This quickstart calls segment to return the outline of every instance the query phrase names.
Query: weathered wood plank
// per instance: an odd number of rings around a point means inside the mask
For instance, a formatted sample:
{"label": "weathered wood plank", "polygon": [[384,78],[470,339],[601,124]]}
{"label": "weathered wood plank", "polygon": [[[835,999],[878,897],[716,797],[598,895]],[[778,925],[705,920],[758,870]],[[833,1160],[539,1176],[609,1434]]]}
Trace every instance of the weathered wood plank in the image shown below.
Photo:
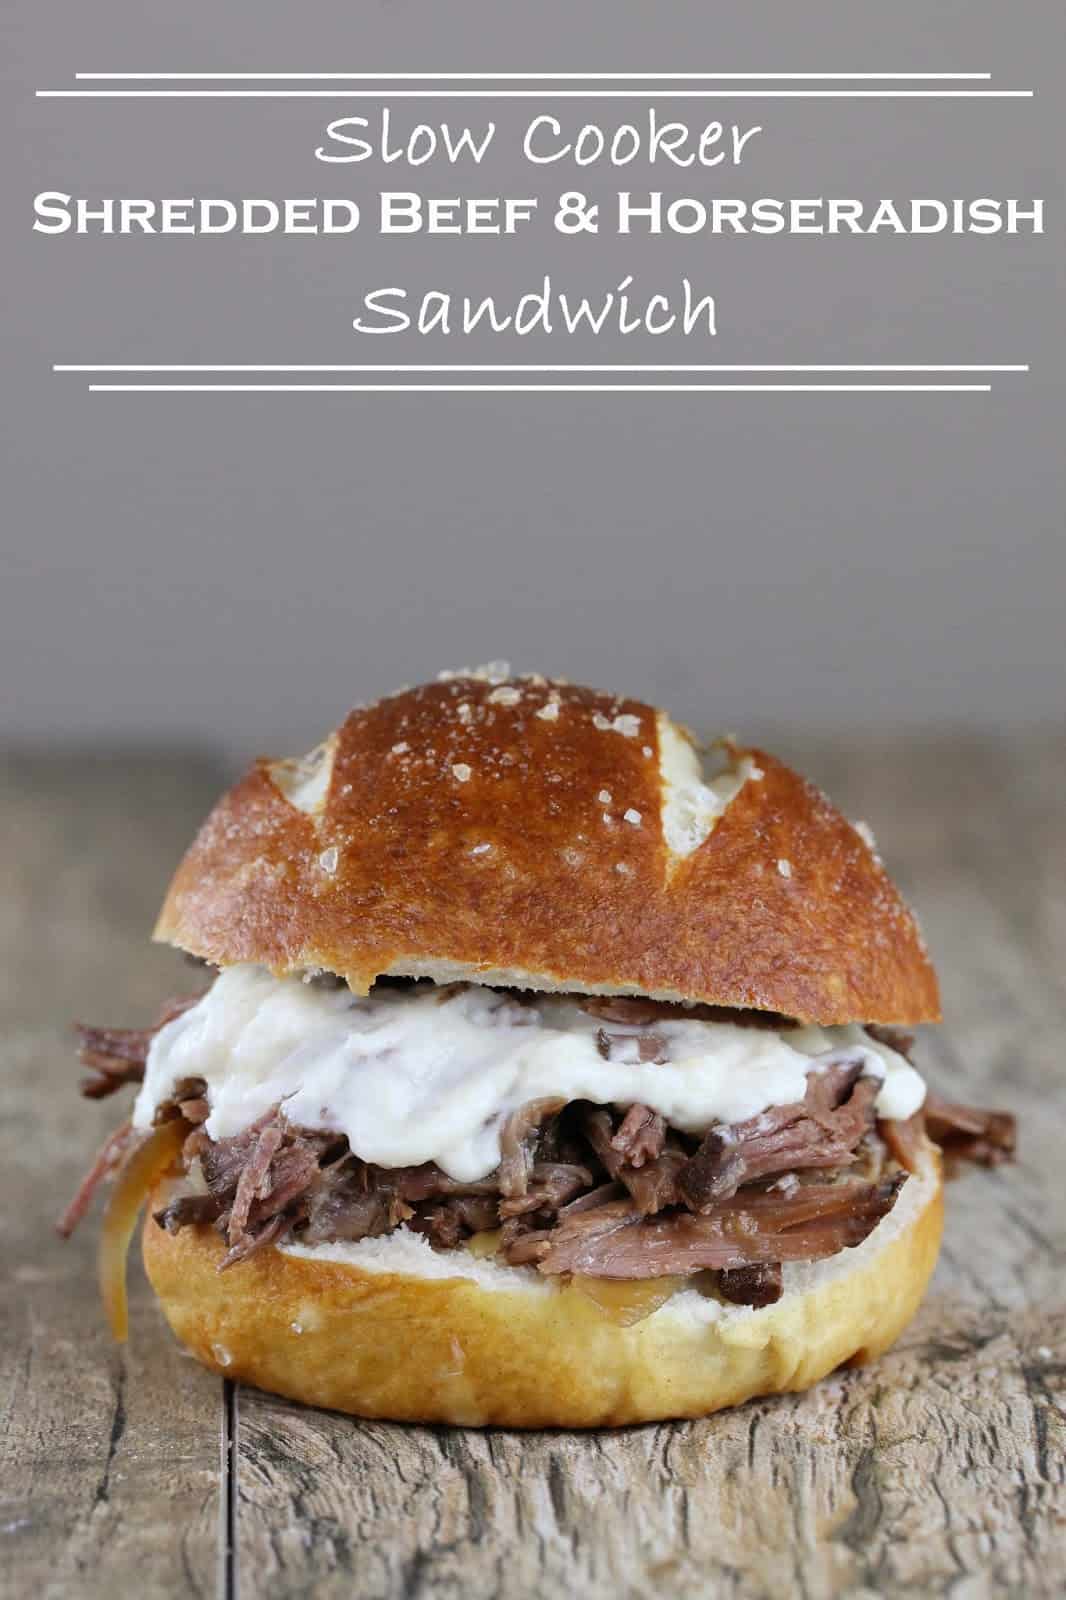
{"label": "weathered wood plank", "polygon": [[918,905],[944,981],[947,1027],[924,1042],[926,1066],[945,1093],[1003,1100],[1023,1118],[1023,1160],[1015,1169],[972,1177],[952,1191],[946,1249],[928,1302],[901,1344],[873,1370],[838,1374],[809,1395],[755,1404],[705,1422],[590,1435],[477,1433],[354,1423],[241,1390],[236,1472],[239,1593],[285,1600],[312,1590],[319,1596],[553,1596],[766,1595],[1059,1594],[1066,1560],[1066,1292],[1066,1218],[1061,1193],[1063,1115],[1061,1041],[1066,1015],[1066,821],[1057,800],[1066,787],[1066,741],[1033,740],[1010,746],[962,738],[922,745],[861,740],[793,752],[853,814],[874,821],[884,853]]}
{"label": "weathered wood plank", "polygon": [[178,1352],[137,1272],[131,1306],[131,1340],[125,1351],[113,1346],[102,1323],[95,1290],[93,1226],[65,1246],[53,1235],[52,1222],[96,1146],[117,1119],[116,1102],[94,1106],[78,1098],[69,1024],[73,1016],[116,1022],[151,1017],[167,990],[189,984],[188,968],[146,941],[167,874],[217,789],[218,775],[209,764],[172,755],[164,759],[12,759],[0,772],[0,881],[0,1069],[5,1087],[0,1133],[0,1227],[3,1285],[0,1301],[0,1564],[5,1592],[22,1596],[214,1595],[218,1588],[220,1385]]}
{"label": "weathered wood plank", "polygon": [[[1057,801],[1066,778],[1066,744],[1038,740],[1013,749],[964,739],[947,746],[830,745],[807,752],[806,764],[856,814],[873,818],[886,855],[918,902],[945,979],[948,1028],[925,1044],[937,1081],[949,1092],[1006,1098],[1024,1118],[1023,1164],[955,1189],[946,1251],[931,1300],[899,1348],[871,1372],[839,1374],[808,1397],[765,1402],[704,1423],[587,1436],[475,1434],[351,1423],[246,1392],[239,1397],[236,1498],[240,1594],[503,1595],[720,1592],[726,1594],[1059,1593],[1066,1548],[1063,1482],[1064,1232],[1058,1168],[1062,1134],[1060,1038],[1066,1011],[1066,830]],[[178,760],[132,762],[16,763],[3,775],[0,922],[0,1046],[10,1108],[0,1126],[5,1276],[0,1376],[6,1410],[0,1433],[0,1560],[13,1593],[214,1593],[219,1576],[219,1387],[176,1352],[146,1294],[136,1293],[129,1355],[110,1348],[96,1313],[89,1235],[63,1248],[48,1228],[64,1185],[114,1116],[71,1095],[68,1016],[123,1020],[150,1014],[161,994],[188,974],[144,942],[163,879],[216,788],[210,769]]]}

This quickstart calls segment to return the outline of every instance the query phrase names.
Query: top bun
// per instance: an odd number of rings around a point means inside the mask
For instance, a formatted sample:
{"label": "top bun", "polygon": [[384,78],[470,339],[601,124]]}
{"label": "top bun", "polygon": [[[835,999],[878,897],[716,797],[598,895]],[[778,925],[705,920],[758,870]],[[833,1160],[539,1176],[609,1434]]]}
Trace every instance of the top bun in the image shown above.
{"label": "top bun", "polygon": [[387,974],[541,989],[647,995],[667,1000],[766,1010],[827,1025],[856,1021],[909,1024],[939,1020],[938,986],[916,925],[868,841],[814,787],[772,756],[728,742],[715,748],[719,771],[704,769],[688,732],[648,705],[533,675],[513,678],[504,665],[453,674],[354,711],[316,751],[298,761],[260,761],[214,808],[174,876],[154,935],[216,965],[255,962],[282,974],[320,968],[342,975],[357,993]]}

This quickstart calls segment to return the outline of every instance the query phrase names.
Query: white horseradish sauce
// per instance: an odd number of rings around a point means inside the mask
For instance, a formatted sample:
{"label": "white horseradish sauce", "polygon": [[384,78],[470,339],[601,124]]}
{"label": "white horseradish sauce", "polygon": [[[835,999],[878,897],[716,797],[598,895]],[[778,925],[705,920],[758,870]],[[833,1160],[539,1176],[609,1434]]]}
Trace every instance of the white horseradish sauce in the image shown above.
{"label": "white horseradish sauce", "polygon": [[[468,1183],[484,1177],[499,1164],[501,1124],[523,1103],[543,1097],[651,1107],[676,1129],[699,1135],[714,1121],[733,1123],[804,1097],[806,1075],[843,1059],[861,1058],[864,1074],[883,1080],[876,1107],[881,1117],[907,1118],[922,1105],[924,1081],[900,1054],[869,1037],[859,1025],[774,1030],[690,1019],[658,1020],[644,1027],[605,1021],[583,1012],[575,999],[540,993],[523,1004],[493,989],[383,988],[366,998],[292,978],[279,979],[255,965],[224,969],[199,1003],[161,1029],[152,1042],[132,1121],[143,1130],[182,1078],[203,1078],[211,1110],[205,1129],[216,1140],[241,1133],[279,1101],[292,1124],[345,1134],[354,1154],[386,1168],[434,1161],[451,1177]],[[666,1062],[641,1062],[637,1056],[642,1033],[663,1041]],[[602,1027],[615,1039],[610,1060],[602,1055],[595,1036]]]}

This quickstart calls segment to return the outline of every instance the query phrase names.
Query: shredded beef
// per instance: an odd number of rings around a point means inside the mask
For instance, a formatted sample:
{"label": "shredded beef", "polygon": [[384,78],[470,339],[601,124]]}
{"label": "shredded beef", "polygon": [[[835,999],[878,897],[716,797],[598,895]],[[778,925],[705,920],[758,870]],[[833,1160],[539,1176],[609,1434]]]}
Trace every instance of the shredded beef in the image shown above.
{"label": "shredded beef", "polygon": [[[180,1081],[155,1116],[156,1124],[179,1118],[188,1128],[183,1154],[188,1177],[154,1216],[172,1234],[187,1226],[213,1226],[225,1239],[224,1269],[287,1237],[313,1243],[381,1236],[404,1224],[441,1250],[455,1249],[476,1233],[497,1232],[500,1259],[547,1273],[624,1280],[712,1274],[722,1299],[739,1305],[768,1306],[782,1294],[782,1262],[818,1260],[860,1243],[893,1205],[908,1172],[916,1172],[927,1136],[943,1147],[946,1158],[996,1164],[1014,1153],[1014,1119],[1006,1113],[973,1109],[928,1096],[924,1108],[907,1121],[875,1120],[878,1081],[861,1075],[861,1061],[843,1059],[809,1075],[803,1101],[769,1109],[741,1124],[713,1126],[700,1140],[669,1127],[664,1117],[642,1103],[610,1107],[552,1097],[530,1101],[508,1117],[502,1129],[498,1169],[473,1183],[453,1179],[432,1161],[404,1168],[379,1168],[353,1155],[344,1136],[294,1127],[277,1106],[236,1137],[214,1141],[203,1126],[210,1113],[207,1084],[195,1076]],[[666,1040],[651,1025],[690,1018],[780,1029],[794,1024],[773,1014],[703,1006],[689,1008],[632,996],[574,997],[588,1014],[627,1031],[598,1028],[596,1042],[604,1059],[658,1062],[667,1058]],[[196,1001],[170,1001],[153,1028],[132,1030],[78,1027],[81,1059],[92,1072],[83,1092],[97,1098],[142,1078],[151,1041],[158,1029]],[[138,1142],[128,1122],[106,1144],[58,1225],[68,1235],[88,1208],[97,1185],[115,1172]],[[914,1040],[894,1029],[869,1027],[872,1036],[908,1057]],[[530,997],[501,990],[498,1007],[520,1022]]]}
{"label": "shredded beef", "polygon": [[1013,1158],[1016,1139],[1016,1121],[1013,1114],[947,1102],[929,1091],[922,1108],[909,1119],[878,1121],[878,1131],[894,1160],[912,1172],[916,1170],[927,1137],[942,1149],[948,1177],[956,1176],[960,1163],[968,1162],[995,1167]]}
{"label": "shredded beef", "polygon": [[551,1235],[550,1230],[536,1227],[528,1218],[514,1218],[505,1223],[500,1233],[498,1252],[508,1264],[516,1266],[535,1265],[546,1253]]}
{"label": "shredded beef", "polygon": [[590,1015],[606,1021],[635,1026],[642,1026],[672,1015],[684,1016],[682,1008],[637,996],[581,996],[579,1000],[580,1008]]}
{"label": "shredded beef", "polygon": [[287,1221],[283,1216],[277,1215],[265,1223],[255,1231],[247,1230],[240,1237],[228,1250],[219,1265],[219,1270],[223,1271],[242,1261],[247,1260],[252,1254],[279,1239],[288,1226]]}
{"label": "shredded beef", "polygon": [[591,1209],[612,1200],[624,1198],[626,1192],[623,1184],[613,1181],[600,1184],[560,1208],[559,1215],[564,1216]]}
{"label": "shredded beef", "polygon": [[689,1158],[687,1150],[675,1143],[666,1148],[659,1157],[639,1168],[627,1167],[623,1175],[625,1183],[638,1209],[643,1214],[650,1215],[680,1203],[679,1176]]}
{"label": "shredded beef", "polygon": [[639,996],[579,996],[574,997],[586,1013],[603,1020],[633,1026],[644,1026],[657,1021],[686,1021],[695,1020],[731,1023],[738,1026],[767,1028],[779,1031],[797,1026],[795,1020],[774,1012],[742,1009],[704,1004],[689,1005],[655,1000]]}
{"label": "shredded beef", "polygon": [[202,995],[176,997],[165,1003],[153,1027],[141,1029],[119,1029],[88,1026],[80,1023],[74,1025],[79,1042],[78,1059],[93,1074],[82,1081],[81,1092],[86,1098],[97,1099],[107,1097],[125,1084],[142,1082],[150,1043],[161,1028],[197,1003]]}
{"label": "shredded beef", "polygon": [[919,1111],[908,1119],[883,1119],[878,1121],[877,1130],[892,1158],[912,1174],[918,1170],[926,1137],[923,1112]]}
{"label": "shredded beef", "polygon": [[131,1122],[127,1120],[107,1138],[79,1186],[73,1198],[56,1223],[56,1230],[63,1238],[69,1238],[88,1210],[98,1185],[118,1169],[135,1140]]}
{"label": "shredded beef", "polygon": [[[747,1186],[739,1198],[712,1201],[703,1229],[691,1229],[678,1180],[692,1160],[691,1147],[648,1108],[639,1105],[614,1114],[608,1108],[541,1100],[522,1107],[505,1128],[505,1158],[495,1173],[470,1184],[452,1179],[432,1163],[397,1169],[375,1168],[352,1155],[342,1137],[291,1127],[279,1106],[232,1139],[211,1140],[201,1125],[192,1128],[186,1141],[186,1160],[198,1170],[205,1192],[175,1195],[155,1217],[159,1225],[175,1233],[183,1226],[213,1224],[227,1241],[223,1270],[288,1235],[311,1243],[382,1235],[404,1223],[439,1249],[454,1248],[474,1233],[500,1228],[499,1253],[512,1264],[536,1264],[548,1273],[579,1271],[591,1277],[656,1277],[704,1270],[737,1271],[723,1282],[723,1295],[769,1303],[773,1272],[741,1273],[748,1266],[770,1269],[778,1259],[816,1259],[863,1237],[875,1220],[867,1196],[872,1186],[853,1183],[802,1184],[792,1177],[769,1189]],[[186,1079],[159,1113],[159,1121],[182,1114],[183,1105],[200,1110],[202,1082]],[[841,1086],[809,1095],[801,1109],[817,1118],[839,1114]],[[541,1151],[584,1151],[582,1162],[539,1159]]]}
{"label": "shredded beef", "polygon": [[679,1203],[678,1174],[689,1159],[687,1153],[675,1143],[650,1162],[645,1160],[638,1166],[625,1156],[619,1146],[610,1111],[601,1107],[588,1107],[584,1117],[584,1132],[595,1155],[610,1178],[623,1184],[642,1213],[649,1214]]}
{"label": "shredded beef", "polygon": [[427,1162],[417,1167],[378,1169],[381,1180],[390,1182],[405,1199],[413,1204],[424,1200],[455,1196],[480,1196],[497,1195],[500,1191],[499,1180],[493,1175],[481,1180],[463,1182],[450,1177],[433,1163]]}
{"label": "shredded beef", "polygon": [[483,1226],[496,1227],[499,1186],[495,1178],[465,1183],[452,1179],[432,1163],[407,1168],[385,1169],[368,1165],[351,1156],[346,1147],[344,1156],[321,1172],[307,1195],[307,1220],[299,1235],[308,1244],[339,1238],[353,1242],[361,1238],[381,1234],[405,1221],[427,1233],[433,1243],[439,1243],[452,1226],[448,1220],[427,1228],[420,1225],[424,1219],[473,1217],[475,1201],[483,1203],[478,1215],[485,1218],[484,1201],[491,1203],[491,1221]]}
{"label": "shredded beef", "polygon": [[366,1188],[359,1181],[369,1169],[364,1169],[362,1173],[354,1173],[348,1183],[316,1188],[308,1197],[306,1226],[301,1228],[299,1236],[302,1241],[311,1244],[337,1240],[353,1242],[385,1233],[414,1216],[414,1210],[389,1187],[378,1183]]}
{"label": "shredded beef", "polygon": [[781,1297],[783,1290],[783,1276],[781,1263],[761,1263],[742,1267],[723,1269],[719,1276],[718,1286],[723,1298],[732,1303],[760,1308],[773,1304]]}
{"label": "shredded beef", "polygon": [[246,1131],[233,1137],[220,1140],[212,1140],[203,1132],[192,1141],[199,1159],[204,1179],[210,1192],[221,1201],[232,1204],[241,1174],[257,1143],[260,1126],[254,1125]]}
{"label": "shredded beef", "polygon": [[190,1077],[181,1080],[176,1084],[170,1098],[157,1108],[153,1120],[155,1126],[177,1119],[183,1119],[195,1126],[206,1120],[210,1110],[206,1097],[207,1087],[205,1080],[198,1077]]}
{"label": "shredded beef", "polygon": [[694,1211],[706,1212],[715,1202],[735,1194],[739,1186],[790,1170],[847,1166],[861,1140],[873,1126],[875,1100],[880,1087],[877,1079],[860,1077],[861,1064],[842,1062],[808,1075],[806,1096],[802,1102],[773,1107],[743,1123],[711,1128],[694,1157],[679,1173],[679,1189],[686,1204]]}
{"label": "shredded beef", "polygon": [[83,1080],[80,1090],[86,1098],[104,1098],[127,1083],[140,1082],[143,1078],[147,1053],[153,1031],[149,1029],[106,1029],[74,1024],[79,1041],[78,1060],[95,1075]]}
{"label": "shredded beef", "polygon": [[274,1123],[261,1131],[249,1158],[241,1170],[227,1224],[227,1234],[231,1246],[236,1244],[247,1230],[253,1203],[270,1195],[274,1186],[270,1168],[283,1140],[284,1134],[280,1123]]}
{"label": "shredded beef", "polygon": [[253,1200],[249,1212],[249,1224],[253,1225],[285,1210],[296,1202],[302,1202],[320,1177],[319,1157],[315,1148],[306,1138],[296,1135],[290,1143],[278,1151]]}
{"label": "shredded beef", "polygon": [[501,1159],[499,1167],[499,1187],[502,1194],[508,1197],[525,1195],[532,1169],[534,1148],[543,1121],[564,1109],[565,1100],[555,1097],[535,1100],[527,1103],[509,1117],[501,1129]]}
{"label": "shredded beef", "polygon": [[582,1116],[585,1106],[583,1102],[569,1102],[557,1115],[549,1117],[541,1126],[536,1145],[536,1161],[541,1162],[552,1162],[570,1165],[588,1165],[590,1158],[589,1149],[582,1131]]}
{"label": "shredded beef", "polygon": [[612,1033],[602,1028],[597,1030],[596,1041],[599,1052],[607,1060],[637,1061],[643,1063],[665,1063],[669,1058],[667,1041],[659,1034],[649,1033],[640,1035]]}
{"label": "shredded beef", "polygon": [[423,1209],[412,1218],[409,1225],[412,1230],[424,1234],[437,1249],[453,1249],[475,1233],[496,1229],[498,1220],[495,1200],[490,1197],[456,1197]]}
{"label": "shredded beef", "polygon": [[188,1208],[189,1216],[165,1207],[163,1226],[181,1227],[186,1221],[215,1220],[231,1246],[222,1266],[247,1258],[253,1244],[264,1244],[305,1218],[309,1192],[320,1186],[325,1176],[319,1162],[336,1148],[336,1136],[305,1133],[290,1127],[276,1107],[240,1136],[214,1142],[199,1128],[186,1143],[186,1158],[197,1161],[216,1215],[210,1220],[207,1205]]}
{"label": "shredded beef", "polygon": [[661,1115],[640,1104],[630,1106],[611,1142],[613,1148],[620,1153],[629,1165],[640,1169],[647,1161],[654,1161],[662,1152],[666,1137],[666,1121]]}
{"label": "shredded beef", "polygon": [[1016,1119],[1009,1113],[970,1107],[945,1101],[930,1091],[923,1107],[926,1130],[951,1161],[968,1161],[987,1166],[995,1166],[1010,1160],[1014,1156],[1016,1139]]}
{"label": "shredded beef", "polygon": [[172,1198],[163,1208],[153,1214],[155,1222],[169,1233],[176,1234],[183,1226],[214,1223],[220,1214],[220,1203],[210,1194],[187,1194]]}
{"label": "shredded beef", "polygon": [[498,1206],[500,1218],[505,1218],[535,1211],[546,1211],[552,1215],[583,1191],[587,1191],[593,1182],[593,1176],[588,1167],[568,1164],[535,1162],[533,1166],[531,1181],[523,1195],[499,1199]]}
{"label": "shredded beef", "polygon": [[892,1207],[907,1175],[900,1174],[880,1185],[842,1183],[817,1187],[842,1191],[818,1208],[808,1201],[800,1221],[788,1214],[793,1201],[777,1198],[774,1209],[758,1205],[756,1197],[742,1204],[722,1205],[713,1214],[695,1215],[681,1210],[662,1217],[642,1218],[630,1202],[617,1202],[564,1219],[544,1240],[536,1261],[540,1271],[550,1274],[573,1272],[612,1278],[636,1278],[689,1274],[706,1269],[719,1270],[786,1261],[815,1261],[859,1244]]}
{"label": "shredded beef", "polygon": [[627,1166],[625,1155],[614,1145],[614,1120],[608,1107],[590,1105],[585,1109],[582,1121],[582,1130],[595,1156],[610,1178],[624,1182],[622,1175]]}
{"label": "shredded beef", "polygon": [[177,1109],[183,1119],[195,1126],[206,1121],[210,1113],[210,1106],[208,1100],[202,1096],[197,1096],[179,1101]]}
{"label": "shredded beef", "polygon": [[778,1232],[851,1215],[867,1206],[875,1206],[888,1197],[894,1200],[907,1175],[897,1173],[886,1179],[873,1183],[843,1175],[831,1178],[795,1176],[795,1181],[781,1188],[776,1184],[752,1187],[739,1196],[719,1203],[706,1215],[721,1222],[726,1228],[742,1233],[752,1230]]}

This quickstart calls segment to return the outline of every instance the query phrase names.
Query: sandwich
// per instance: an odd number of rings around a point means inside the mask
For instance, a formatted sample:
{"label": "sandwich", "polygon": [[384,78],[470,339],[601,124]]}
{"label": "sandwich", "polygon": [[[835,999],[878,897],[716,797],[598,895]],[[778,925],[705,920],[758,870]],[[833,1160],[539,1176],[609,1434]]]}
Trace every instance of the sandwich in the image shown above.
{"label": "sandwich", "polygon": [[141,1212],[145,1271],[176,1338],[211,1371],[307,1403],[372,1418],[479,1425],[584,1427],[703,1415],[761,1394],[804,1389],[841,1364],[879,1357],[913,1317],[938,1257],[944,1167],[1006,1160],[1015,1144],[1012,1117],[941,1101],[914,1066],[913,1027],[940,1020],[938,984],[916,922],[887,875],[867,826],[848,822],[817,789],[772,755],[728,739],[706,748],[651,705],[493,666],[448,675],[356,710],[308,757],[260,761],[219,801],[175,873],[154,934],[200,964],[203,992],[171,1000],[149,1029],[79,1028],[89,1097],[137,1085],[131,1116],[105,1144],[59,1225],[67,1235],[111,1179],[98,1262],[104,1305],[117,1338],[126,1337],[126,1254]]}

